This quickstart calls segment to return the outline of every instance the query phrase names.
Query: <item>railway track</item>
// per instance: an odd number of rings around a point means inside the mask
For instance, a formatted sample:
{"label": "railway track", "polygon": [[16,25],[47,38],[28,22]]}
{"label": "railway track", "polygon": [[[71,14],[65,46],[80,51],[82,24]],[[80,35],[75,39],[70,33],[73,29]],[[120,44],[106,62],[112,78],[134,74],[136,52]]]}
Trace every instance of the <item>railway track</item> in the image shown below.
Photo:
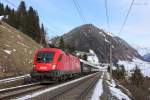
{"label": "railway track", "polygon": [[29,95],[27,95],[23,97],[19,98],[19,100],[25,99],[30,100],[87,100],[92,97],[92,94],[95,86],[100,77],[101,73],[102,72],[98,72],[98,73],[91,74],[77,79],[75,80],[74,80],[60,84],[54,86],[46,89],[47,90],[41,91],[40,92],[42,93],[38,93],[38,96],[37,93]]}
{"label": "railway track", "polygon": [[28,74],[24,75],[16,77],[9,78],[0,80],[0,83],[6,83],[15,81],[23,79],[30,77],[30,76],[31,75]]}
{"label": "railway track", "polygon": [[[49,100],[67,100],[65,99],[69,98],[69,100],[88,100],[84,98],[88,98],[88,94],[92,94],[90,93],[92,89],[95,85],[100,76],[100,74],[95,74],[97,73],[90,75],[87,77],[80,80],[81,79],[76,79],[81,81],[71,82],[71,84],[63,85],[59,88],[54,89],[50,89],[53,91],[48,91],[50,92],[44,94],[44,93],[39,96],[34,97],[29,99],[34,100],[42,100],[40,99]],[[25,85],[14,87],[2,89],[0,91],[0,100],[5,100],[18,98],[23,97],[27,95],[31,95],[35,93],[33,92],[38,93],[40,91],[44,90],[48,88],[54,88],[59,86],[57,85],[66,84],[67,82],[74,81],[74,79],[71,79],[64,82],[51,84],[47,85],[41,85],[40,83],[36,83],[27,85]]]}
{"label": "railway track", "polygon": [[99,80],[100,74],[96,74],[96,75],[90,77],[79,82],[74,85],[70,86],[69,88],[67,87],[68,88],[61,91],[58,91],[58,93],[55,92],[56,95],[55,95],[48,99],[49,100],[87,100],[91,98],[92,91],[98,80]]}
{"label": "railway track", "polygon": [[0,90],[0,100],[5,100],[10,99],[17,96],[27,93],[28,93],[39,90],[40,89],[46,88],[48,86],[40,85],[40,83],[35,83],[33,84],[23,85],[15,87],[14,87],[3,89]]}

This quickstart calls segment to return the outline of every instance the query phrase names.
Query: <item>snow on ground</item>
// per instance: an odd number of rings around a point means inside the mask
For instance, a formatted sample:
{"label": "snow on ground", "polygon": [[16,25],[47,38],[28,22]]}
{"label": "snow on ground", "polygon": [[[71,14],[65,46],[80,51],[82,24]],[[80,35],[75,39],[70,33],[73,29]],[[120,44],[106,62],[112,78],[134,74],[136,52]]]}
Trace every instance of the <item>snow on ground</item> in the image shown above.
{"label": "snow on ground", "polygon": [[25,47],[29,48],[30,47],[20,42],[17,42],[17,44],[19,44]]}
{"label": "snow on ground", "polygon": [[23,40],[23,37],[19,35],[17,35],[18,38]]}
{"label": "snow on ground", "polygon": [[112,86],[108,87],[110,88],[111,94],[118,98],[120,100],[131,100],[129,97],[118,89],[114,87],[110,87]]}
{"label": "snow on ground", "polygon": [[52,87],[45,89],[46,90],[41,90],[41,91],[30,94],[24,96],[16,99],[17,100],[26,100],[40,95],[45,93],[56,89],[62,87],[76,82],[84,79],[85,78],[89,77],[95,74],[97,73],[94,73],[94,74],[88,75],[84,77],[79,78],[65,83]]}
{"label": "snow on ground", "polygon": [[105,37],[106,37],[104,33],[102,31],[98,32]]}
{"label": "snow on ground", "polygon": [[108,41],[105,37],[105,42],[110,43],[110,41]]}
{"label": "snow on ground", "polygon": [[16,50],[17,49],[13,49],[14,53]]}
{"label": "snow on ground", "polygon": [[112,33],[108,32],[107,31],[107,35],[112,36],[110,37],[114,37],[114,35]]}
{"label": "snow on ground", "polygon": [[103,87],[102,83],[104,74],[104,71],[101,77],[96,85],[96,86],[92,95],[92,96],[91,100],[99,100],[100,97],[103,93]]}
{"label": "snow on ground", "polygon": [[10,50],[3,50],[4,52],[10,55],[12,51]]}
{"label": "snow on ground", "polygon": [[144,56],[145,54],[149,54],[150,52],[150,47],[146,47],[138,45],[132,44],[131,44],[138,52],[140,55]]}
{"label": "snow on ground", "polygon": [[5,17],[3,16],[4,15],[0,16],[0,20],[1,20]]}
{"label": "snow on ground", "polygon": [[89,53],[92,55],[88,55],[87,60],[91,63],[95,64],[99,64],[99,61],[97,56],[94,52],[93,50],[89,50]]}
{"label": "snow on ground", "polygon": [[25,77],[29,77],[31,75],[27,74],[25,75],[24,75],[16,77],[8,78],[0,80],[0,83],[5,83],[14,81],[25,78]]}
{"label": "snow on ground", "polygon": [[[4,15],[1,15],[0,18],[1,21],[4,17]],[[8,15],[5,15],[5,18],[8,19]]]}
{"label": "snow on ground", "polygon": [[140,69],[144,76],[146,76],[150,77],[150,62],[146,62],[141,60],[137,58],[135,58],[131,61],[119,61],[118,64],[120,65],[124,65],[125,69],[130,77],[132,72],[133,74],[133,70],[134,70],[136,66]]}
{"label": "snow on ground", "polygon": [[12,51],[15,52],[16,50],[17,49],[13,49],[11,50],[3,50],[4,52],[10,55],[12,52]]}
{"label": "snow on ground", "polygon": [[5,46],[10,47],[8,44],[4,44]]}
{"label": "snow on ground", "polygon": [[[109,85],[109,87],[111,94],[120,100],[131,100],[127,95],[123,93],[120,89],[116,88],[116,84],[114,80],[113,79],[111,84],[108,80],[107,82]],[[108,76],[109,78],[109,74],[107,74]]]}

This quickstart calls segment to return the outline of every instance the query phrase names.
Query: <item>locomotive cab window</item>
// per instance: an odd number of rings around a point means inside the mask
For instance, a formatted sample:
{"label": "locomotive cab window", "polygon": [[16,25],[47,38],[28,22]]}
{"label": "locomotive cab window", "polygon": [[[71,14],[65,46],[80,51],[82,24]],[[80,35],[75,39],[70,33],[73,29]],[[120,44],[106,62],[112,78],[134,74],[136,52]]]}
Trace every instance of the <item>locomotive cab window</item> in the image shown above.
{"label": "locomotive cab window", "polygon": [[61,61],[62,59],[62,54],[61,54],[58,59],[58,61]]}
{"label": "locomotive cab window", "polygon": [[37,54],[37,59],[35,60],[39,63],[47,63],[52,62],[54,57],[54,53],[52,52],[40,52]]}

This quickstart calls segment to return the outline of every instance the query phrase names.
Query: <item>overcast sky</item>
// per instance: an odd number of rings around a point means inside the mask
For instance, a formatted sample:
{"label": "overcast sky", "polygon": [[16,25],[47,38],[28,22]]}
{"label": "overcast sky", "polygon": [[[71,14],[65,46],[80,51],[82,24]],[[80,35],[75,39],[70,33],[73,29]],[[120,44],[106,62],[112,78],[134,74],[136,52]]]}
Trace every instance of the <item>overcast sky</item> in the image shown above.
{"label": "overcast sky", "polygon": [[[106,19],[105,8],[105,4],[104,0],[77,0],[80,6],[81,10],[87,21],[86,23],[88,23],[96,25],[96,26],[105,30],[111,32],[116,35],[119,36],[131,44],[139,45],[143,46],[150,47],[150,0],[134,0],[134,4],[131,11],[126,24],[122,32],[119,35],[118,33],[124,20],[132,0],[107,0],[108,2],[108,10],[109,20],[110,26],[109,24],[109,29],[107,28]],[[47,29],[47,30],[50,37],[57,36],[55,35],[60,35],[69,31],[77,26],[84,24],[79,15],[72,0],[23,0],[26,2],[26,6],[29,7],[30,5],[34,7],[37,11],[40,17],[41,23],[42,21]],[[0,0],[1,3],[2,1],[5,5],[7,4],[12,7],[13,7],[10,3],[6,2],[9,1],[18,6],[21,0]]]}

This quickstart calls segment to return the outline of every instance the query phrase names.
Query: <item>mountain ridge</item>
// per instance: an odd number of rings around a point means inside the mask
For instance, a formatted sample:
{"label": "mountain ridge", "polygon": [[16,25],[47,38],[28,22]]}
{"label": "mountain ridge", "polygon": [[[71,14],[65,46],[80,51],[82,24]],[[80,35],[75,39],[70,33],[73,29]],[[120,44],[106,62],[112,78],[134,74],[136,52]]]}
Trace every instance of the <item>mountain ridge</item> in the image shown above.
{"label": "mountain ridge", "polygon": [[[72,45],[73,46],[78,50],[82,51],[87,52],[91,49],[96,53],[98,57],[100,62],[109,62],[109,45],[111,44],[113,48],[112,47],[113,53],[112,52],[113,57],[113,62],[115,62],[120,59],[121,60],[132,60],[133,57],[136,57],[142,59],[142,58],[135,49],[130,46],[127,42],[120,38],[116,36],[113,36],[113,34],[104,32],[104,30],[98,28],[92,24],[86,24],[81,26],[80,26],[73,29],[70,32],[66,33],[63,35],[62,36],[66,44]],[[59,37],[52,39],[52,43],[57,46],[59,45]]]}

